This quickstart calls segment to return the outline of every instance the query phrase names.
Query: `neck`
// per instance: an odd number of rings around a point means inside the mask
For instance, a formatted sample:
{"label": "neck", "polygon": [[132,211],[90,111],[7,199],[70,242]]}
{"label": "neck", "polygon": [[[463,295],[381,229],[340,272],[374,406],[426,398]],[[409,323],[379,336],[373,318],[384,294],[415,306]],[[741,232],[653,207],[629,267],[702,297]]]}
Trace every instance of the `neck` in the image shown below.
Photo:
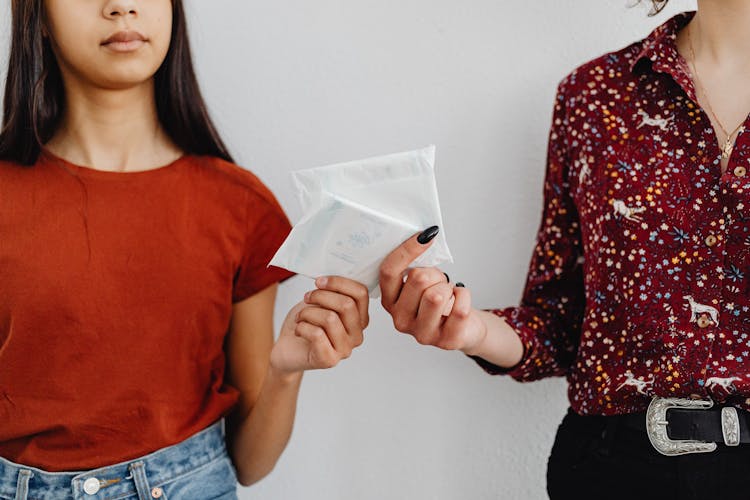
{"label": "neck", "polygon": [[56,134],[46,145],[52,152],[74,163],[92,166],[97,169],[122,171],[143,169],[144,165],[153,166],[167,163],[179,155],[178,149],[167,137],[158,120],[152,80],[139,85],[118,90],[95,88],[88,86],[65,84],[65,110]]}
{"label": "neck", "polygon": [[740,64],[742,68],[747,66],[747,55],[750,50],[750,32],[747,28],[750,24],[750,2],[743,0],[698,0],[698,10],[690,25],[694,48],[697,58],[711,60],[720,66]]}

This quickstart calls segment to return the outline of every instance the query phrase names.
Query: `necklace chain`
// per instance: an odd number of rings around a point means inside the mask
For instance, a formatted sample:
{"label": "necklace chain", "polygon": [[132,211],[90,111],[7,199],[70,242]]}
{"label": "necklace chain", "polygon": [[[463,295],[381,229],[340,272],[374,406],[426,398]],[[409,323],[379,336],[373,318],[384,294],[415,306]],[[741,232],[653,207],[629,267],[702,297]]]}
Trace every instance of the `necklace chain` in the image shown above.
{"label": "necklace chain", "polygon": [[728,159],[734,147],[734,144],[732,139],[736,132],[738,135],[744,131],[744,122],[739,124],[739,126],[733,130],[731,134],[727,132],[727,131],[712,108],[708,94],[705,88],[702,84],[697,70],[696,59],[691,36],[691,27],[689,24],[686,31],[689,44],[689,48],[691,53],[691,63],[696,82],[704,95],[706,105],[721,130],[727,138],[722,148],[722,156],[724,159]]}

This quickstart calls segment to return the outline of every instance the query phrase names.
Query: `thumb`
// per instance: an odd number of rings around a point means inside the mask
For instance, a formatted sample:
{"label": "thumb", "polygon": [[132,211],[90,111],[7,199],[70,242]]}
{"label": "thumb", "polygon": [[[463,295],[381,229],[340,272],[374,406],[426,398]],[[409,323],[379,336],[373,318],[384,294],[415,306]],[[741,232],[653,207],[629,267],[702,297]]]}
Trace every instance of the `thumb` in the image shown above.
{"label": "thumb", "polygon": [[380,268],[380,284],[383,301],[386,303],[392,303],[398,295],[403,282],[403,273],[412,262],[426,251],[431,246],[432,242],[439,232],[439,226],[433,226],[420,233],[414,235],[405,241],[390,253],[383,261]]}

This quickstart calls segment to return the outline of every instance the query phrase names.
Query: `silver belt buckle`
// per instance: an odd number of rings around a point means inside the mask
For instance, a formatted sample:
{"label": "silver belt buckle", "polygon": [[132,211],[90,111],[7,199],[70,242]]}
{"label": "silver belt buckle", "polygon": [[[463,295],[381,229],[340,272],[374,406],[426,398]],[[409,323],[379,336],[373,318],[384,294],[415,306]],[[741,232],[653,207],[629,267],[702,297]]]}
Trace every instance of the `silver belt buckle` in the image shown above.
{"label": "silver belt buckle", "polygon": [[[711,452],[717,449],[717,444],[713,442],[705,442],[693,440],[673,440],[668,437],[666,414],[668,409],[673,408],[703,410],[711,408],[714,403],[710,400],[696,400],[676,398],[666,398],[654,397],[650,403],[646,413],[646,422],[647,434],[652,445],[659,453],[669,456],[697,453]],[[737,421],[736,429],[725,429],[729,419],[722,418],[722,429],[724,430],[725,440],[727,435],[734,436],[739,436],[739,425]]]}

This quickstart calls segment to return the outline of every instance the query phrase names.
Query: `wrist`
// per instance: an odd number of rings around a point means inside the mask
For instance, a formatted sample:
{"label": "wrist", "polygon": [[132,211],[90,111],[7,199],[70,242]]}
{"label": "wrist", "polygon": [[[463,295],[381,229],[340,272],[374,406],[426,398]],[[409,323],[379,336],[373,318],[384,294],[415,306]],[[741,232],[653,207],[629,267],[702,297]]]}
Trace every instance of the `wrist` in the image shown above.
{"label": "wrist", "polygon": [[486,323],[477,309],[472,308],[471,314],[474,318],[479,330],[475,341],[468,344],[461,348],[460,351],[469,356],[480,356],[488,336],[488,328]]}
{"label": "wrist", "polygon": [[515,367],[525,358],[525,347],[520,332],[507,322],[504,316],[498,314],[494,311],[482,310],[477,312],[485,326],[486,332],[482,342],[478,344],[466,354],[480,358],[504,369],[509,369]]}
{"label": "wrist", "polygon": [[286,370],[278,367],[271,361],[267,373],[267,375],[269,382],[284,386],[291,386],[297,384],[301,381],[304,371],[302,370]]}

